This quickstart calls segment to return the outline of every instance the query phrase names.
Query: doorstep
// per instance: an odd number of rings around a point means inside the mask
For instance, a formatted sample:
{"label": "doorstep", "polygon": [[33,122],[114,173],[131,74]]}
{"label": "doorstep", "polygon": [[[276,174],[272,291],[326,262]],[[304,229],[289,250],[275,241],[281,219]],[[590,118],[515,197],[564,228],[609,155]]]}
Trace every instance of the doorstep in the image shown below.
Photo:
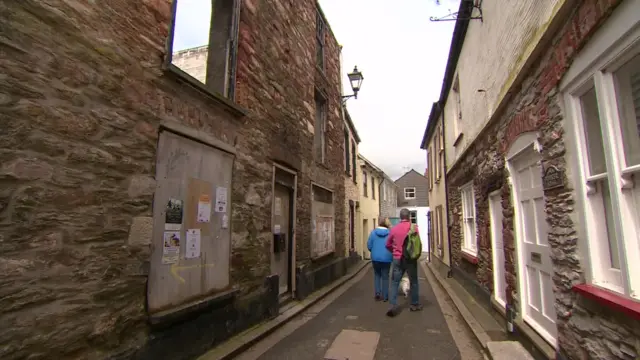
{"label": "doorstep", "polygon": [[198,360],[223,360],[232,359],[258,342],[291,320],[297,315],[301,313],[353,278],[367,267],[370,261],[362,261],[353,266],[347,274],[328,285],[314,292],[302,301],[293,301],[289,302],[281,308],[279,314],[276,318],[262,322],[222,343],[198,358]]}
{"label": "doorstep", "polygon": [[421,262],[422,267],[425,274],[433,286],[441,286],[450,298],[474,335],[485,351],[493,360],[512,359],[532,360],[535,358],[517,341],[512,341],[507,333],[493,315],[489,313],[486,309],[476,302],[474,298],[455,279],[447,279],[445,274],[431,263],[425,262]]}

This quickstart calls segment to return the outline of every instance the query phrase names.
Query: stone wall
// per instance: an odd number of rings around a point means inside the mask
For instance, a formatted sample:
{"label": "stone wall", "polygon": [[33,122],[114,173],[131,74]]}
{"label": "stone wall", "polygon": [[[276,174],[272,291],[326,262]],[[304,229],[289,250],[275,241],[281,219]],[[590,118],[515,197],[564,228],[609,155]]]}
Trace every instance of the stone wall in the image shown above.
{"label": "stone wall", "polygon": [[[396,217],[397,201],[397,186],[391,179],[384,175],[382,181],[386,190],[384,190],[380,187],[380,218],[391,217]],[[386,194],[383,194],[383,191],[386,191]]]}
{"label": "stone wall", "polygon": [[[116,0],[105,3],[24,0],[2,3],[4,32],[0,40],[0,118],[4,119],[0,136],[0,300],[0,359],[87,358],[153,358],[190,359],[215,344],[273,314],[273,280],[269,275],[271,185],[273,161],[298,170],[297,265],[309,265],[309,269],[324,268],[344,257],[344,207],[336,206],[336,253],[312,264],[309,258],[311,180],[334,190],[334,203],[344,203],[342,123],[339,113],[338,45],[329,31],[325,76],[315,71],[315,1],[289,1],[276,4],[248,0],[242,2],[236,102],[249,111],[245,117],[240,110],[194,88],[162,68],[171,14],[169,0],[130,1]],[[231,283],[241,289],[239,294],[158,326],[149,326],[146,308],[146,284],[149,268],[150,238],[138,238],[132,230],[150,219],[155,185],[155,156],[160,122],[168,119],[214,137],[236,148],[232,194],[232,242]],[[317,165],[313,159],[314,85],[323,88],[329,99],[327,164]],[[175,353],[175,343],[184,344]]]}
{"label": "stone wall", "polygon": [[[575,284],[584,282],[583,269],[577,247],[578,239],[575,229],[574,193],[570,168],[566,165],[563,120],[561,108],[562,99],[556,87],[575,56],[618,4],[620,0],[587,0],[577,2],[566,17],[562,17],[554,36],[528,70],[524,79],[511,98],[504,110],[476,139],[447,176],[449,183],[449,209],[452,221],[451,236],[454,265],[474,278],[476,282],[489,291],[493,288],[488,206],[488,194],[497,189],[501,190],[503,210],[503,235],[506,263],[507,301],[519,311],[513,209],[504,161],[505,153],[518,136],[527,131],[537,131],[542,149],[542,168],[552,165],[566,171],[566,187],[545,191],[545,209],[550,227],[548,236],[554,269],[553,277],[558,329],[559,358],[576,359],[631,359],[622,350],[640,353],[640,324],[577,295],[572,289]],[[478,259],[465,258],[460,252],[461,232],[461,203],[458,186],[474,179],[478,252]]]}

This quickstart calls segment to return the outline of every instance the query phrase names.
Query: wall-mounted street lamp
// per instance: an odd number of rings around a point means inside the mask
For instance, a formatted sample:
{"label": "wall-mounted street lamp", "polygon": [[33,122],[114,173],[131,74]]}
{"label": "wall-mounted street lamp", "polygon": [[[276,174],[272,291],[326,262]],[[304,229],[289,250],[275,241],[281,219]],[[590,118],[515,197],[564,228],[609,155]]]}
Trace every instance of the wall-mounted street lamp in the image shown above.
{"label": "wall-mounted street lamp", "polygon": [[348,76],[353,93],[354,94],[350,95],[342,96],[343,102],[352,97],[357,98],[358,91],[360,90],[363,79],[363,75],[359,70],[358,72],[357,66],[355,66],[353,72],[349,73]]}

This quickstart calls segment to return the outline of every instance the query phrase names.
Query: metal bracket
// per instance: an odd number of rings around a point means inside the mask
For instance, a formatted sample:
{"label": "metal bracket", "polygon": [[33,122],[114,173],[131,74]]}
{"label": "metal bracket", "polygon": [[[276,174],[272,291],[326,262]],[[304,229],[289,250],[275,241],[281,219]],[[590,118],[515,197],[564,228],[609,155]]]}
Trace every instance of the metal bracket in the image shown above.
{"label": "metal bracket", "polygon": [[[474,0],[474,4],[469,17],[463,18],[459,17],[459,12],[451,12],[449,9],[449,14],[438,18],[433,16],[428,19],[433,22],[442,21],[446,21],[469,20],[474,20],[478,19],[483,23],[483,15],[481,5],[481,1]],[[476,8],[479,14],[474,16],[473,13]],[[467,0],[461,0],[464,1],[469,1]]]}

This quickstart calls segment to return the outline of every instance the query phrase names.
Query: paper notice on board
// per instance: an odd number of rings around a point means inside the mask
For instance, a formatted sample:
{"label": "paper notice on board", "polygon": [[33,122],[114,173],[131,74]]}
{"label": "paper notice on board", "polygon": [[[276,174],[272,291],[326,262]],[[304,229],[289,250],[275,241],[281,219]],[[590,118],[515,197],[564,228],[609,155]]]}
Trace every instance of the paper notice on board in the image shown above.
{"label": "paper notice on board", "polygon": [[274,228],[274,234],[280,234],[281,230],[281,229],[280,225],[275,225]]}
{"label": "paper notice on board", "polygon": [[211,214],[211,200],[209,195],[203,194],[199,198],[198,205],[197,222],[202,223],[206,223],[210,222]]}
{"label": "paper notice on board", "polygon": [[165,230],[177,231],[181,230],[181,228],[183,217],[183,201],[178,199],[170,198],[166,206],[165,211]]}
{"label": "paper notice on board", "polygon": [[186,249],[185,258],[196,258],[200,257],[201,249],[201,234],[200,229],[188,229],[186,235]]}
{"label": "paper notice on board", "polygon": [[226,213],[227,205],[227,188],[223,187],[218,187],[216,190],[216,202],[215,211],[218,212],[222,213]]}
{"label": "paper notice on board", "polygon": [[180,231],[165,231],[163,235],[164,236],[163,247],[163,251],[162,264],[172,264],[177,263],[179,259],[180,249]]}

